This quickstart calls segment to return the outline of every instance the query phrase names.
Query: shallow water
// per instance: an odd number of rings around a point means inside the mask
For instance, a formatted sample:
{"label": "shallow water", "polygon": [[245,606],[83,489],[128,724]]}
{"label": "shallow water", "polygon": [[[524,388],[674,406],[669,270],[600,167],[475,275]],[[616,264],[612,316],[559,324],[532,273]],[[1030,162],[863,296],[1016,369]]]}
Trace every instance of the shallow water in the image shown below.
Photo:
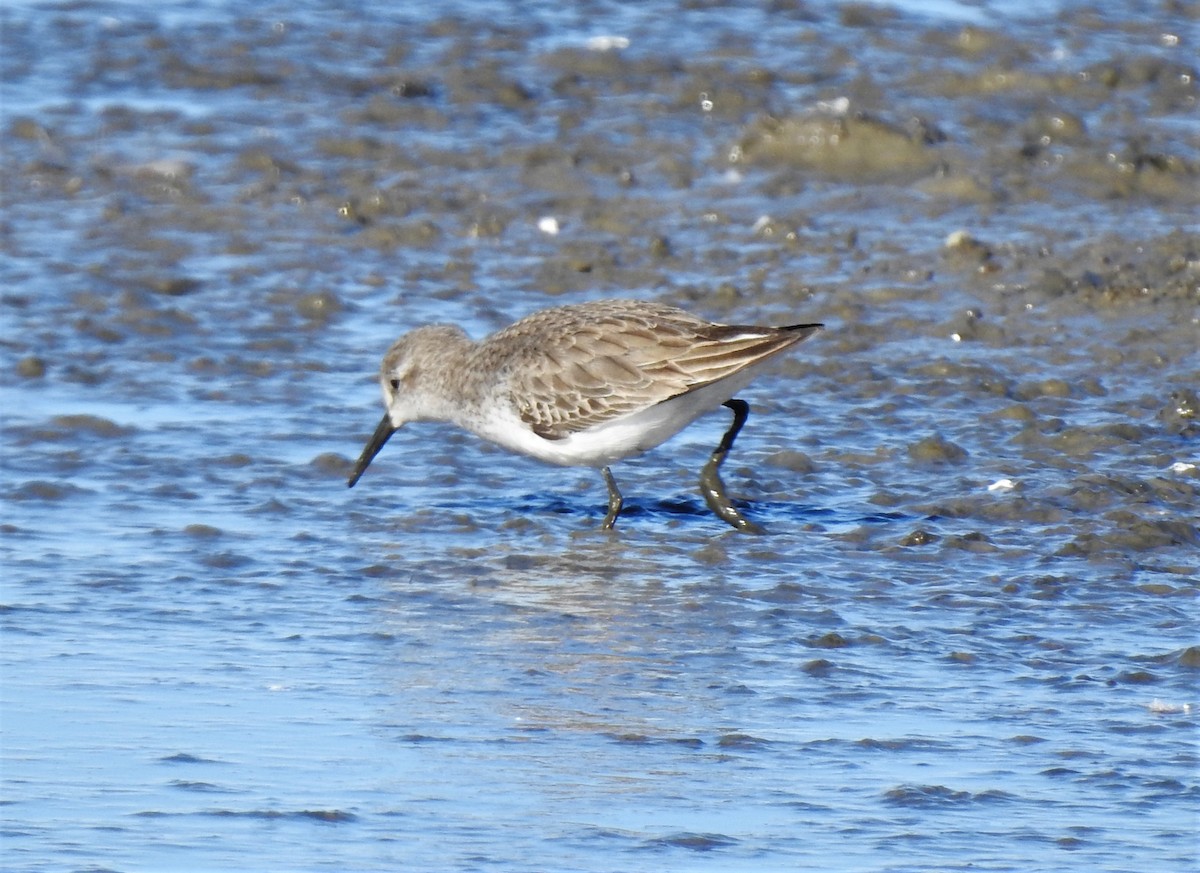
{"label": "shallow water", "polygon": [[[246,16],[218,3],[147,11],[125,3],[11,4],[3,16],[3,328],[2,843],[5,870],[212,870],[1184,870],[1197,866],[1200,433],[1200,153],[1193,14],[1171,4],[1046,6],[1026,20],[1000,4],[730,8],[693,2],[653,15],[605,3],[535,5],[521,18],[502,5],[465,1],[429,14],[366,4],[353,16],[304,1]],[[722,409],[649,456],[616,468],[628,507],[613,535],[598,532],[606,493],[595,472],[543,467],[435,425],[399,432],[353,491],[344,477],[381,412],[373,369],[394,336],[429,319],[456,321],[478,336],[545,305],[616,295],[667,300],[720,320],[825,321],[829,328],[745,392],[754,409],[723,476],[768,537],[739,536],[707,513],[694,480],[728,420]],[[616,52],[587,46],[598,35],[629,38]]]}

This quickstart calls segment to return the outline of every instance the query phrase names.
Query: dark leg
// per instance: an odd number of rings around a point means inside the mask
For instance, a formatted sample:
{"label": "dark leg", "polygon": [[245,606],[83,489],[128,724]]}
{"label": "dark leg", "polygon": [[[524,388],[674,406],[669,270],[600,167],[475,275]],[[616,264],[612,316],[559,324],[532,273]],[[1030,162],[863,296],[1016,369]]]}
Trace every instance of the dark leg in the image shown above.
{"label": "dark leg", "polygon": [[765,533],[764,529],[745,518],[733,505],[725,493],[725,486],[719,475],[719,468],[732,446],[737,435],[748,418],[749,406],[746,402],[735,398],[722,404],[731,409],[734,415],[733,423],[725,434],[703,469],[700,478],[701,491],[707,504],[717,516],[738,530],[745,533]]}
{"label": "dark leg", "polygon": [[623,506],[623,499],[609,468],[605,466],[601,471],[608,489],[609,495],[608,511],[601,529],[606,530],[613,529],[615,521]]}

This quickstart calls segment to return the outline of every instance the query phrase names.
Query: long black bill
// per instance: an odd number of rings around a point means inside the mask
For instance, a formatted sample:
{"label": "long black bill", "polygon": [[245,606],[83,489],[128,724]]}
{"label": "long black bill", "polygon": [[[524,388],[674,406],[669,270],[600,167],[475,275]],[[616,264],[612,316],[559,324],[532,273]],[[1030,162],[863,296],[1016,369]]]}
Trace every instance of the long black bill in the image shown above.
{"label": "long black bill", "polygon": [[374,458],[384,446],[390,437],[397,429],[392,423],[389,415],[385,413],[383,418],[368,442],[356,463],[348,482],[348,487],[354,486]]}

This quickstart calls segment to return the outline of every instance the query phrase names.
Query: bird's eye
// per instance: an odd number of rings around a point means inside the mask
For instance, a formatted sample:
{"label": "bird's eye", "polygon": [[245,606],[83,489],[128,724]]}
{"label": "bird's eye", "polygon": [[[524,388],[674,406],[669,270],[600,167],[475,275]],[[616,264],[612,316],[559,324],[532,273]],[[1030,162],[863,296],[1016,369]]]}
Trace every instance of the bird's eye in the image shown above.
{"label": "bird's eye", "polygon": [[392,390],[394,391],[398,391],[401,384],[399,378],[392,378],[389,383]]}

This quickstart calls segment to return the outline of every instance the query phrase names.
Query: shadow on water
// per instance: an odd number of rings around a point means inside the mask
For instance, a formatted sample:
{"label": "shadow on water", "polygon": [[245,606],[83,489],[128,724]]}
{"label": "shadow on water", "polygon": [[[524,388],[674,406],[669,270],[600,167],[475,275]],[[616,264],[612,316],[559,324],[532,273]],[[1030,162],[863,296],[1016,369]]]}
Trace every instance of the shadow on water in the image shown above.
{"label": "shadow on water", "polygon": [[[899,511],[860,513],[851,510],[783,500],[749,500],[733,499],[734,505],[748,517],[766,527],[766,535],[796,528],[815,527],[830,529],[846,527],[879,526],[912,521],[921,517]],[[582,497],[564,497],[556,495],[524,494],[507,500],[495,496],[453,504],[437,502],[439,509],[480,514],[480,518],[492,512],[505,518],[520,517],[532,520],[541,517],[562,516],[570,519],[580,527],[594,526],[598,529],[605,515],[605,507],[597,501]],[[702,534],[707,527],[713,535],[728,533],[733,529],[716,516],[701,499],[680,496],[649,500],[627,497],[616,525],[619,531],[640,520],[664,523],[687,523],[689,530]]]}

